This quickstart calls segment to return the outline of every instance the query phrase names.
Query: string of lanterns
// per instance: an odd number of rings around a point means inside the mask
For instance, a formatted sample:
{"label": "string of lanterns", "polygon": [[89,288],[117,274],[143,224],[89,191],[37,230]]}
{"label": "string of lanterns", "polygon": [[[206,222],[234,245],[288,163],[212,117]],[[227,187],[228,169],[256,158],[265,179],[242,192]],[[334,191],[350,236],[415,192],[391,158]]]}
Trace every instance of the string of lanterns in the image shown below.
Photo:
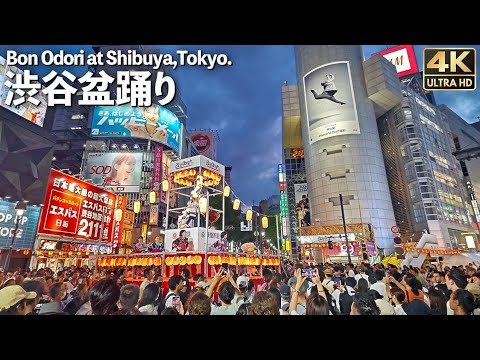
{"label": "string of lanterns", "polygon": [[462,252],[459,250],[445,250],[425,249],[421,249],[413,247],[407,246],[401,246],[402,249],[408,252],[424,253],[426,254],[431,253],[429,254],[449,255],[459,254]]}
{"label": "string of lanterns", "polygon": [[[303,247],[308,248],[328,248],[328,243],[315,243],[313,244],[306,244],[302,245]],[[331,245],[339,247],[346,245],[343,243],[337,242],[339,243],[334,243]],[[349,241],[349,245],[350,244],[354,246],[358,243],[354,241]]]}
{"label": "string of lanterns", "polygon": [[[15,252],[18,253],[22,252],[24,256],[25,255],[29,255],[32,250],[30,249],[16,249]],[[4,249],[0,249],[0,253],[2,253],[2,250]]]}

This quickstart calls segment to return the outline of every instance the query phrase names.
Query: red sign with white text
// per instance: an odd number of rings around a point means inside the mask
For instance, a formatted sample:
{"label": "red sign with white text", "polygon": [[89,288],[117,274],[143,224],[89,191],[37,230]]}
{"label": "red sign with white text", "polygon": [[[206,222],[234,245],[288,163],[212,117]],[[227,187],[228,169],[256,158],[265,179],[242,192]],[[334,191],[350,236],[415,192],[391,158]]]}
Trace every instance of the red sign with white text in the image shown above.
{"label": "red sign with white text", "polygon": [[126,215],[127,200],[127,196],[119,196],[118,199],[117,209],[121,209],[122,211],[122,218],[119,222],[115,221],[113,232],[112,243],[113,248],[117,248],[122,242],[123,231],[124,219]]}
{"label": "red sign with white text", "polygon": [[415,73],[419,71],[417,62],[416,61],[414,49],[413,45],[400,45],[379,52],[371,55],[373,56],[378,55],[382,55],[394,65],[396,66],[397,72],[399,78],[407,75]]}
{"label": "red sign with white text", "polygon": [[79,239],[109,241],[112,234],[112,229],[116,196],[98,187],[68,175],[56,170],[52,169],[46,191],[45,199],[40,221],[38,233],[62,236]]}

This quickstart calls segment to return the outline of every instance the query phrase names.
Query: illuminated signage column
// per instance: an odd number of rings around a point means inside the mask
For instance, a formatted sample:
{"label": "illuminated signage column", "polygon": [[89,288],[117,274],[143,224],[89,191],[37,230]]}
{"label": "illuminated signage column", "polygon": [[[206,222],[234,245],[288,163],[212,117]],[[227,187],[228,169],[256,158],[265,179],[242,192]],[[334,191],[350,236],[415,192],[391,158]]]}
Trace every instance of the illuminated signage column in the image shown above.
{"label": "illuminated signage column", "polygon": [[280,194],[280,210],[282,241],[282,245],[285,245],[285,240],[289,237],[288,214],[288,205],[286,189],[286,177],[285,168],[283,164],[279,164],[278,167],[279,180]]}
{"label": "illuminated signage column", "polygon": [[[393,248],[393,240],[390,233],[391,226],[396,223],[385,168],[374,108],[368,96],[363,67],[363,55],[361,45],[300,45],[295,47],[297,78],[299,86],[299,95],[302,133],[306,174],[308,186],[310,217],[312,222],[324,226],[342,224],[342,214],[339,194],[343,196],[346,223],[351,224],[370,223],[374,226],[377,245],[382,248]],[[360,215],[361,208],[363,219]]]}

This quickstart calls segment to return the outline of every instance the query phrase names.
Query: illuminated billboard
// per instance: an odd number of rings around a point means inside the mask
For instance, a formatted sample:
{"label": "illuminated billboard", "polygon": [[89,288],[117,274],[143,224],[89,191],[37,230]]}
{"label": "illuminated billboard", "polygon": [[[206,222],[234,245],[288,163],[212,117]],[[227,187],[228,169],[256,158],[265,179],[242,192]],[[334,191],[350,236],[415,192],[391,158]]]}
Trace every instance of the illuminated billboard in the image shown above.
{"label": "illuminated billboard", "polygon": [[400,45],[379,52],[372,55],[373,56],[378,55],[382,55],[394,65],[396,66],[398,77],[401,77],[415,73],[419,71],[417,62],[416,61],[414,49],[413,45]]}
{"label": "illuminated billboard", "polygon": [[38,229],[38,234],[45,234],[61,236],[80,239],[109,242],[112,234],[112,227],[114,220],[114,211],[116,203],[116,195],[108,192],[98,187],[56,170],[52,169],[46,191],[43,210],[41,216]]}
{"label": "illuminated billboard", "polygon": [[[0,106],[9,110],[37,125],[43,127],[45,116],[47,109],[47,96],[40,90],[44,87],[39,88],[37,94],[32,97],[40,102],[37,106],[28,101],[26,101],[16,106],[12,103],[20,97],[18,91],[24,91],[20,89],[15,92],[15,94],[11,93],[14,97],[10,105],[6,104],[8,94],[10,89],[6,84],[9,80],[12,84],[16,82],[14,79],[17,75],[22,76],[24,72],[15,66],[6,66],[6,59],[0,56]],[[26,100],[28,99],[27,93],[30,92],[25,89],[24,95]],[[11,76],[6,76],[10,71],[13,75]],[[34,80],[33,83],[37,83]]]}
{"label": "illuminated billboard", "polygon": [[[18,228],[13,247],[15,249],[29,249],[33,248],[37,226],[41,208],[39,207],[27,206],[27,208],[23,215],[18,222]],[[15,230],[17,219],[15,209],[17,203],[8,202],[0,199],[0,248],[7,248],[12,244],[13,234]]]}
{"label": "illuminated billboard", "polygon": [[330,63],[317,67],[306,74],[303,78],[303,83],[308,127],[309,143],[312,144],[320,140],[340,135],[360,134],[360,130],[353,89],[350,69],[348,61],[339,61]]}
{"label": "illuminated billboard", "polygon": [[213,132],[190,132],[190,137],[200,155],[203,155],[213,160],[216,160],[216,145],[214,136]]}
{"label": "illuminated billboard", "polygon": [[97,137],[131,137],[147,139],[155,141],[159,143],[165,144],[178,153],[179,151],[180,134],[181,128],[180,122],[176,115],[167,109],[157,104],[153,104],[149,107],[112,106],[96,106],[93,113],[91,135]]}
{"label": "illuminated billboard", "polygon": [[84,178],[93,180],[93,184],[107,188],[117,193],[138,192],[140,188],[140,183],[142,167],[142,153],[116,152],[97,152],[93,153],[88,153],[84,169]]}

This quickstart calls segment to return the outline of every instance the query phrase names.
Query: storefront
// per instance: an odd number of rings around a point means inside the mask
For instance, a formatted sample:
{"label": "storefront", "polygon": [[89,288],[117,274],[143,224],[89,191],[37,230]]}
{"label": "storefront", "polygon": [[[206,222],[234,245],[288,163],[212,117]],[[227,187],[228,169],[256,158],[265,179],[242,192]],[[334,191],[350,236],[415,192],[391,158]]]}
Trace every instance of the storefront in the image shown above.
{"label": "storefront", "polygon": [[34,268],[38,269],[43,268],[50,268],[55,272],[63,270],[64,268],[72,266],[79,267],[87,266],[91,269],[95,267],[95,262],[98,255],[108,254],[112,254],[112,247],[109,245],[101,245],[50,240],[52,239],[41,238],[39,249],[35,251],[36,261]]}

